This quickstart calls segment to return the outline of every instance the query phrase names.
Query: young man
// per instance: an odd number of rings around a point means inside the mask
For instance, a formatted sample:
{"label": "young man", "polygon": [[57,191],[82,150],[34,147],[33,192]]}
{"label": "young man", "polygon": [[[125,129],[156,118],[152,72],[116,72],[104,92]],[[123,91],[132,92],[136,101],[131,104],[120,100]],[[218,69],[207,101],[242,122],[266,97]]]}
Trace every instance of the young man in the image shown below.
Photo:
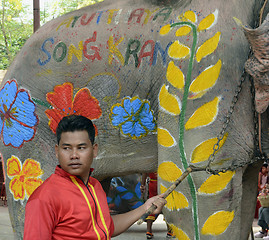
{"label": "young man", "polygon": [[122,233],[138,220],[153,203],[157,206],[155,213],[159,213],[166,202],[160,195],[150,199],[142,206],[132,211],[122,214],[110,216],[105,194],[99,182],[95,179],[90,177],[93,158],[97,156],[98,146],[94,142],[95,132],[94,127],[91,121],[85,117],[72,115],[64,118],[60,121],[56,132],[58,144],[54,147],[59,163],[52,175],[38,188],[34,192],[30,197],[26,205],[24,231],[24,240],[48,240],[53,239],[57,240],[94,239],[107,240]]}

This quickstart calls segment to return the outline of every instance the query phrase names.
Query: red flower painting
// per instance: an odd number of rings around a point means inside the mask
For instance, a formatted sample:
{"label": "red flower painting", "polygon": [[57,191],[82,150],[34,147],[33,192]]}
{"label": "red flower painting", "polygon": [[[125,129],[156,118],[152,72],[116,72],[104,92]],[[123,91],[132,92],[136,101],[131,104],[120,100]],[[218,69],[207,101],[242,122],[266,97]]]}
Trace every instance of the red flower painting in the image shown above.
{"label": "red flower painting", "polygon": [[54,91],[47,93],[46,97],[47,101],[52,105],[52,109],[47,109],[45,112],[49,120],[49,125],[54,134],[56,133],[56,129],[60,121],[64,116],[73,115],[81,115],[86,117],[92,120],[100,118],[102,114],[102,111],[100,107],[99,102],[96,98],[92,96],[88,88],[83,88],[78,91],[73,98],[73,84],[68,82],[61,85],[54,86]]}

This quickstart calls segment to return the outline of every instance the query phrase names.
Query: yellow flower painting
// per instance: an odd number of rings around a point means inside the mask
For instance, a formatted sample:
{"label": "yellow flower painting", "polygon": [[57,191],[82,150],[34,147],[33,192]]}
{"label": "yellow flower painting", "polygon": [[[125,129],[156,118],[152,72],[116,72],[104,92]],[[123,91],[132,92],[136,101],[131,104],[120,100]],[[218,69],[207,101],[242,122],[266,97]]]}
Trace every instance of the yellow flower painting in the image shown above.
{"label": "yellow flower painting", "polygon": [[41,178],[40,178],[44,172],[41,168],[40,163],[32,159],[26,159],[23,164],[21,162],[19,158],[13,155],[7,161],[7,174],[10,179],[11,179],[9,185],[9,189],[13,196],[14,200],[18,201],[19,200],[24,201],[22,200],[28,199],[35,189],[40,186],[43,182]]}

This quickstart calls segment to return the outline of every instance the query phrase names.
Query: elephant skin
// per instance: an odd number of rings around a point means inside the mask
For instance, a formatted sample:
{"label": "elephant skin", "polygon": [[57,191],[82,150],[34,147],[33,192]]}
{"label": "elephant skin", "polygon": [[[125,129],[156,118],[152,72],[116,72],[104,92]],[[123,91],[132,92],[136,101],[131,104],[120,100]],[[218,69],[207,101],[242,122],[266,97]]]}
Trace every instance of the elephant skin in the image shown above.
{"label": "elephant skin", "polygon": [[[176,1],[108,0],[67,14],[47,23],[31,36],[15,59],[5,76],[0,92],[2,129],[1,136],[1,149],[7,172],[6,181],[10,218],[18,240],[23,238],[24,206],[32,191],[53,172],[57,162],[54,152],[56,141],[54,132],[58,122],[64,116],[70,114],[81,114],[92,119],[98,132],[99,153],[93,164],[95,177],[101,180],[107,177],[120,176],[137,173],[158,171],[158,192],[164,192],[191,164],[208,171],[192,172],[167,199],[167,204],[163,210],[166,220],[172,227],[178,239],[232,239],[247,239],[252,223],[256,201],[258,165],[254,164],[254,146],[255,128],[253,118],[251,84],[247,76],[231,116],[229,123],[225,128],[225,119],[229,111],[249,53],[249,45],[243,31],[235,22],[233,17],[240,19],[243,23],[252,26],[263,1],[244,0],[216,1],[180,0]],[[219,147],[209,163],[208,159],[216,142]],[[217,175],[211,175],[213,171],[221,172]],[[216,136],[221,136],[219,143]]]}

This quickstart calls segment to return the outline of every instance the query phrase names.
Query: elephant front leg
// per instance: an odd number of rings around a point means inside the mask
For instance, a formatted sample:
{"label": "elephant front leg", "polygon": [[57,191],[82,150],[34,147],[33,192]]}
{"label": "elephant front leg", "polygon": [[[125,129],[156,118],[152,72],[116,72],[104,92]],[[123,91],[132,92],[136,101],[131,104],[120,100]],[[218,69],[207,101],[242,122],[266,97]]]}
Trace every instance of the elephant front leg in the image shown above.
{"label": "elephant front leg", "polygon": [[[235,171],[229,171],[215,175],[210,174],[205,171],[192,172],[182,182],[167,198],[167,203],[163,211],[166,221],[170,224],[178,239],[216,239],[240,239],[241,213],[242,209],[241,202],[243,195],[242,181],[243,169]],[[159,191],[162,193],[166,191],[186,169],[186,166],[193,165],[192,157],[193,153],[192,149],[196,147],[191,142],[191,138],[197,138],[196,134],[191,136],[187,135],[183,150],[179,146],[180,137],[178,125],[179,123],[179,118],[174,116],[168,116],[160,112],[158,119],[158,158],[159,162],[158,173]],[[181,151],[184,151],[183,157]]]}

